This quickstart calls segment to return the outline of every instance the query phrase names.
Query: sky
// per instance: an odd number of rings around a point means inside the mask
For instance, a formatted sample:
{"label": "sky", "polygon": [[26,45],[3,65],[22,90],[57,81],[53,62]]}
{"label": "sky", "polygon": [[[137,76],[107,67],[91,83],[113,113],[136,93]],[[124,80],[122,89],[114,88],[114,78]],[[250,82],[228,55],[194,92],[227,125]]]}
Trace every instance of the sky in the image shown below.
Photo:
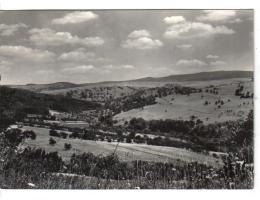
{"label": "sky", "polygon": [[92,10],[68,10],[66,11],[0,11],[0,64],[1,84],[15,84],[67,82],[81,83],[128,80],[146,77],[160,77],[175,74],[182,74],[221,70],[254,70],[254,17],[253,10]]}

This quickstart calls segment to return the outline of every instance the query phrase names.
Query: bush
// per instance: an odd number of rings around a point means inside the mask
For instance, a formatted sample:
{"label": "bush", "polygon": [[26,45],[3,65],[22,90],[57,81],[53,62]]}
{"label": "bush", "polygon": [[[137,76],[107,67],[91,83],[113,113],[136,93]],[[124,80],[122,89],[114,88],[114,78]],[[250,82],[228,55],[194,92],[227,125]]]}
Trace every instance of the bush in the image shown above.
{"label": "bush", "polygon": [[77,132],[71,132],[73,133],[69,135],[69,138],[75,138],[73,139],[78,138],[80,137],[80,134]]}
{"label": "bush", "polygon": [[30,130],[31,131],[24,131],[23,133],[26,138],[31,138],[29,139],[35,140],[36,139],[36,135],[34,131]]}
{"label": "bush", "polygon": [[60,137],[60,135],[56,130],[52,129],[49,131],[49,135],[55,137]]}
{"label": "bush", "polygon": [[23,140],[24,138],[25,140],[25,136],[20,129],[12,129],[5,132],[5,137],[10,145],[12,146],[16,146],[20,144]]}
{"label": "bush", "polygon": [[56,144],[56,141],[52,138],[49,139],[49,144],[53,146],[54,145]]}
{"label": "bush", "polygon": [[142,118],[132,118],[130,121],[130,127],[136,130],[144,130],[146,127],[147,126],[146,121]]}
{"label": "bush", "polygon": [[132,141],[133,140],[129,137],[126,138],[126,143],[131,143]]}
{"label": "bush", "polygon": [[66,139],[68,135],[68,134],[64,132],[60,132],[60,136],[64,139]]}
{"label": "bush", "polygon": [[64,149],[66,150],[70,150],[72,146],[71,144],[67,143],[64,144]]}

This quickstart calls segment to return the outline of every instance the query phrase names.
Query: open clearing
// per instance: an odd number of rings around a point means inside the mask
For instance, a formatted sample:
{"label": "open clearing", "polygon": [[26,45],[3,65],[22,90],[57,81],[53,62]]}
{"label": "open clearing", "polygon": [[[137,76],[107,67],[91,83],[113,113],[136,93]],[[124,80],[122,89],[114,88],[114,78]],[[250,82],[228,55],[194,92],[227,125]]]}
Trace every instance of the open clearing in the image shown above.
{"label": "open clearing", "polygon": [[[124,121],[128,121],[135,117],[137,118],[140,117],[146,120],[159,119],[176,119],[189,120],[192,115],[197,117],[202,120],[205,124],[217,122],[222,122],[230,120],[234,120],[243,119],[247,117],[248,113],[253,107],[253,99],[248,98],[246,99],[242,99],[238,96],[234,95],[235,91],[240,83],[244,86],[244,91],[253,92],[253,82],[248,79],[234,79],[230,80],[213,81],[190,83],[193,86],[197,87],[202,88],[203,92],[190,94],[189,96],[185,95],[169,95],[165,97],[157,99],[157,104],[148,106],[146,106],[142,109],[135,109],[125,112],[123,112],[115,116],[114,119],[120,123],[124,123]],[[214,85],[215,88],[218,88],[218,94],[213,94],[205,91],[209,85]],[[225,102],[220,108],[214,103],[219,100]],[[208,104],[204,105],[207,100]],[[209,91],[212,88],[208,88]]]}
{"label": "open clearing", "polygon": [[[28,145],[32,147],[45,149],[48,152],[52,152],[56,151],[62,156],[64,160],[69,160],[73,153],[80,154],[84,152],[90,152],[96,155],[105,155],[113,153],[116,149],[116,152],[120,159],[124,161],[141,160],[159,162],[176,162],[181,161],[190,162],[195,161],[216,167],[222,166],[222,160],[214,158],[212,156],[194,152],[185,149],[170,147],[155,146],[151,145],[141,144],[137,144],[119,143],[118,147],[116,148],[117,144],[116,142],[107,142],[95,141],[76,139],[64,139],[53,137],[57,142],[54,146],[49,145],[49,129],[43,128],[33,127],[29,127],[25,126],[23,129],[31,130],[35,131],[37,136],[36,140],[26,140],[23,145]],[[64,143],[70,143],[72,146],[71,150],[64,151]]]}

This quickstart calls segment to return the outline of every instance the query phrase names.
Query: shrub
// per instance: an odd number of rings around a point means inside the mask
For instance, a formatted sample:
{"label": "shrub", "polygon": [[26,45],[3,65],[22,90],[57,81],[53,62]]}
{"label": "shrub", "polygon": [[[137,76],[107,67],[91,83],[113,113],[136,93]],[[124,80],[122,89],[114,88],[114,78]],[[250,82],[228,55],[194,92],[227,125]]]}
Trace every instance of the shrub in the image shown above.
{"label": "shrub", "polygon": [[55,137],[60,137],[60,135],[56,130],[52,129],[49,131],[49,135]]}
{"label": "shrub", "polygon": [[66,139],[68,135],[68,134],[64,132],[60,132],[60,136],[64,139]]}
{"label": "shrub", "polygon": [[31,138],[29,139],[35,140],[36,139],[36,135],[34,131],[30,130],[31,131],[24,131],[23,133],[26,138]]}
{"label": "shrub", "polygon": [[52,138],[49,139],[49,144],[51,145],[55,145],[56,143],[56,141]]}
{"label": "shrub", "polygon": [[64,144],[64,149],[66,150],[70,150],[72,146],[71,144],[67,143]]}

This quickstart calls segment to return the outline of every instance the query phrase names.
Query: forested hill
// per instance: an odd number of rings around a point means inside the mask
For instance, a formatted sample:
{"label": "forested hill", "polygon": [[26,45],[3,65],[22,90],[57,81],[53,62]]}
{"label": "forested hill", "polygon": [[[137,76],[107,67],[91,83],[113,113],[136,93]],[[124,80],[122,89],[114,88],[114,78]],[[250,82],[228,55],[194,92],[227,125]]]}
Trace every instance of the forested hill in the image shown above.
{"label": "forested hill", "polygon": [[0,86],[0,124],[4,117],[12,118],[16,120],[22,117],[28,113],[35,114],[46,114],[50,108],[58,111],[67,112],[78,112],[84,110],[94,109],[100,107],[101,105],[96,103],[74,99],[67,97],[55,95],[51,95],[36,93],[30,91],[19,89],[14,89],[3,86]]}

